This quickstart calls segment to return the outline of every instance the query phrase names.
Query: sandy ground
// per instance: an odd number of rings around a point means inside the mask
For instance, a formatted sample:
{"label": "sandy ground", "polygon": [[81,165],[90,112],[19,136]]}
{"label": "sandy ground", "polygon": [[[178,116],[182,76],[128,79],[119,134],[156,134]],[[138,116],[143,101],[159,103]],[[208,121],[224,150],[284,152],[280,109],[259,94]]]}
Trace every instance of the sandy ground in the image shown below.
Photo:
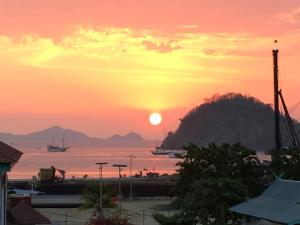
{"label": "sandy ground", "polygon": [[[135,225],[158,225],[152,217],[152,214],[157,213],[161,213],[166,215],[170,215],[175,212],[168,210],[168,206],[172,201],[172,199],[155,199],[147,199],[139,200],[122,202],[122,215],[130,219],[130,222]],[[52,220],[55,224],[62,225],[84,225],[87,220],[91,217],[91,210],[83,210],[75,208],[64,208],[60,209],[56,208],[41,208],[37,210]],[[116,211],[118,209],[113,209]]]}

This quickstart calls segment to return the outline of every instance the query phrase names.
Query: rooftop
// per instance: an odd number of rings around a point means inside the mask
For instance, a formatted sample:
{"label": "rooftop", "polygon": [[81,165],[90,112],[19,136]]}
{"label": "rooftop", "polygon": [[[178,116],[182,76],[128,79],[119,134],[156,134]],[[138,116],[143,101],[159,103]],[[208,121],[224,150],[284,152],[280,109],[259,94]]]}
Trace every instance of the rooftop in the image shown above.
{"label": "rooftop", "polygon": [[51,224],[51,222],[48,218],[44,216],[40,213],[27,204],[23,203],[20,203],[15,207],[11,209],[10,210],[10,214],[13,224],[23,225],[27,225],[46,224]]}
{"label": "rooftop", "polygon": [[10,163],[14,164],[19,160],[23,153],[12,147],[8,145],[3,142],[0,141],[0,163]]}
{"label": "rooftop", "polygon": [[294,181],[278,179],[265,190],[260,196],[246,201],[230,208],[231,211],[241,214],[279,223],[290,224],[296,221],[300,221],[300,181]]}

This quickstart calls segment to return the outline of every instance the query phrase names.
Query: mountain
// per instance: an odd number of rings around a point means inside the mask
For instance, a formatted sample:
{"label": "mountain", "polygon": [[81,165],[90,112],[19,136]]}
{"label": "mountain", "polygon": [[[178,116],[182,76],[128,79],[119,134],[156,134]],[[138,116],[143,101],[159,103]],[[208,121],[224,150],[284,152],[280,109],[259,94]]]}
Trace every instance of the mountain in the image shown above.
{"label": "mountain", "polygon": [[[195,108],[191,111],[182,119],[180,124],[175,132],[169,132],[162,145],[164,145],[168,148],[173,148],[177,149],[187,145],[190,143],[194,143],[200,146],[206,146],[208,143],[213,142],[217,144],[226,143],[230,143],[231,144],[239,142],[246,146],[246,147],[258,150],[267,150],[273,148],[274,144],[274,112],[271,106],[263,103],[252,97],[240,94],[230,93],[222,96],[216,95],[209,99],[206,99],[205,103]],[[282,114],[281,119],[281,133],[284,146],[288,146],[291,143],[289,133],[284,123],[284,118]],[[294,120],[294,124],[298,134],[300,134],[300,124]]]}
{"label": "mountain", "polygon": [[124,141],[126,142],[131,141],[140,142],[144,141],[144,138],[140,135],[136,133],[132,132],[128,133],[128,134],[123,136],[119,135],[114,135],[106,140],[111,141],[121,142]]}
{"label": "mountain", "polygon": [[23,147],[46,147],[53,139],[55,143],[61,145],[64,138],[66,145],[81,147],[142,147],[149,146],[151,142],[146,140],[140,135],[136,133],[132,132],[125,135],[114,135],[107,139],[100,138],[94,137],[90,137],[83,133],[73,130],[69,129],[65,129],[59,126],[55,126],[39,131],[24,135],[18,135],[6,133],[0,133],[0,140],[7,143]]}
{"label": "mountain", "polygon": [[65,129],[59,126],[54,126],[47,129],[29,134],[24,136],[27,138],[28,138],[36,140],[44,140],[48,141],[51,139],[61,139],[64,137],[70,141],[86,140],[90,139],[91,138],[82,133],[69,129]]}

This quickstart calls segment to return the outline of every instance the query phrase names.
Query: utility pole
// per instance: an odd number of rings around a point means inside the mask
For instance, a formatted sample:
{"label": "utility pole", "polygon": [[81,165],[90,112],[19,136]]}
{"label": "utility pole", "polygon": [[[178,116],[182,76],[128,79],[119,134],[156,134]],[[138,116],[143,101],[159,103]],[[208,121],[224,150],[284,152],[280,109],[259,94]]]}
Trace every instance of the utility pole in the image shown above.
{"label": "utility pole", "polygon": [[279,92],[278,65],[278,49],[273,49],[272,54],[273,52],[273,63],[274,81],[274,110],[275,134],[275,149],[279,150],[283,146],[281,146],[280,127],[280,121],[279,102]]}
{"label": "utility pole", "polygon": [[69,224],[68,223],[68,214],[69,213],[65,212],[65,225]]}
{"label": "utility pole", "polygon": [[145,210],[143,210],[142,213],[142,224],[145,225]]}
{"label": "utility pole", "polygon": [[[5,172],[0,172],[0,225],[6,225],[7,223],[7,173]],[[0,166],[1,168],[1,164],[0,162]]]}
{"label": "utility pole", "polygon": [[130,200],[131,202],[133,198],[133,194],[132,179],[132,168],[133,158],[135,158],[135,156],[131,154],[129,157],[130,157]]}
{"label": "utility pole", "polygon": [[102,220],[104,218],[103,207],[103,184],[102,173],[103,165],[107,165],[109,163],[105,162],[99,162],[95,164],[98,165],[99,171],[99,176],[100,188],[99,205],[99,216]]}
{"label": "utility pole", "polygon": [[121,203],[122,199],[121,190],[121,168],[127,167],[127,165],[123,164],[114,164],[113,167],[118,167],[119,179],[119,193],[118,197],[119,203],[119,218],[120,222],[122,218],[122,212]]}

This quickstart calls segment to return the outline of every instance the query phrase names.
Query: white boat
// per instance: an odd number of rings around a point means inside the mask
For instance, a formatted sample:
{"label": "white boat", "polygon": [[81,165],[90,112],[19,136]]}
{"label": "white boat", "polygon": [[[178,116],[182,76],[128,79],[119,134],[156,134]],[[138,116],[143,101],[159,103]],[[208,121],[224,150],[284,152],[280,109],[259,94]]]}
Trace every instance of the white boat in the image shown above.
{"label": "white boat", "polygon": [[54,140],[52,140],[52,144],[51,144],[47,146],[47,150],[50,152],[64,152],[71,147],[67,146],[65,146],[64,141],[64,137],[62,140],[62,143],[63,141],[62,146],[59,146],[54,144]]}
{"label": "white boat", "polygon": [[[157,146],[157,138],[156,140],[156,146],[154,150],[151,150],[151,153],[154,155],[167,155],[171,158],[176,158],[174,157],[178,154],[186,154],[186,150],[178,149],[179,150],[173,149],[167,149],[166,144],[164,141],[161,146]],[[165,139],[166,137],[166,129],[165,131]]]}
{"label": "white boat", "polygon": [[150,152],[154,155],[167,155],[171,158],[180,158],[180,156],[184,156],[185,155],[187,151],[185,150],[177,149],[179,150],[173,149],[167,149],[159,147],[156,147],[155,149]]}
{"label": "white boat", "polygon": [[172,152],[172,150],[168,150],[160,147],[156,147],[153,151],[152,149],[151,152],[153,155],[167,155]]}

